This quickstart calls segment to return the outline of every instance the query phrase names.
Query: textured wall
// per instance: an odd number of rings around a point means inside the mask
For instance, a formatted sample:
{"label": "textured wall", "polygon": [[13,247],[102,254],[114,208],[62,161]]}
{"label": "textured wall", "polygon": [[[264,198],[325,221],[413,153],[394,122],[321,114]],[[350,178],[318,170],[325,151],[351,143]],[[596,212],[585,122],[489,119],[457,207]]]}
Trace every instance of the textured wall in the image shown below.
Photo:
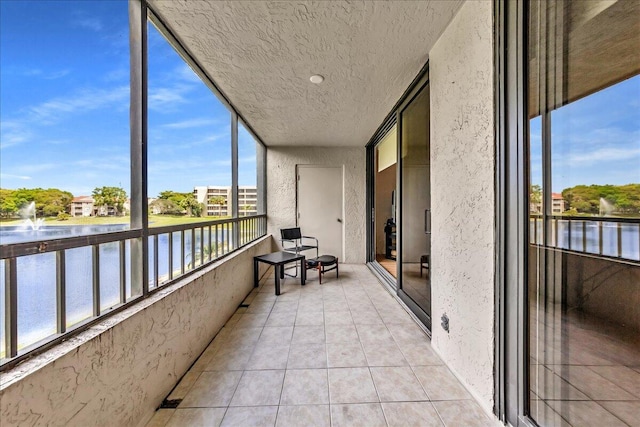
{"label": "textured wall", "polygon": [[253,281],[252,257],[257,254],[271,251],[272,239],[266,236],[258,242],[220,262],[216,263],[192,277],[167,288],[129,309],[112,317],[49,351],[3,374],[0,389],[0,423],[3,427],[16,425],[123,426],[144,425],[178,380],[208,344],[252,289]]}
{"label": "textured wall", "polygon": [[365,263],[365,211],[366,199],[365,148],[307,147],[269,147],[267,151],[267,193],[268,231],[278,240],[280,235],[279,229],[294,226],[296,222],[296,183],[295,179],[296,165],[324,165],[333,166],[344,165],[344,201],[345,256],[344,263]]}
{"label": "textured wall", "polygon": [[[487,411],[491,411],[493,406],[494,332],[494,124],[492,1],[468,1],[463,6],[430,53],[431,108],[432,214],[432,282],[433,344],[448,365],[467,385]],[[440,326],[440,317],[445,311],[450,319],[450,334],[446,333]]]}

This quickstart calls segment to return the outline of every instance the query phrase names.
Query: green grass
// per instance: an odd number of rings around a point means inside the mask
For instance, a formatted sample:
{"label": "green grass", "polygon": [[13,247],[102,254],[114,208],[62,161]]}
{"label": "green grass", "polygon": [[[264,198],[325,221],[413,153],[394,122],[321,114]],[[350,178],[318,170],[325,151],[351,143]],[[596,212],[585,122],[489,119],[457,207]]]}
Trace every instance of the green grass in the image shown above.
{"label": "green grass", "polygon": [[[54,217],[45,219],[44,225],[66,226],[81,225],[99,225],[122,224],[129,224],[130,220],[130,216],[124,216],[120,217],[72,217],[67,220],[59,221]],[[158,215],[149,215],[149,222],[151,227],[157,227],[174,225],[203,222],[223,219],[227,219],[230,217],[196,217],[180,216]],[[25,221],[22,219],[8,219],[2,218],[0,221],[0,226],[14,226],[19,225]]]}

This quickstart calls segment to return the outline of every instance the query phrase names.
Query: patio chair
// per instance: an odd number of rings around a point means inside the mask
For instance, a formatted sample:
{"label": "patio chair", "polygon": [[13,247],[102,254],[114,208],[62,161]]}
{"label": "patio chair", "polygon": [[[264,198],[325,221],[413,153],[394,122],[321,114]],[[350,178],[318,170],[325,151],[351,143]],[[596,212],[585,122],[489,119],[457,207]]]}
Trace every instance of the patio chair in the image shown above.
{"label": "patio chair", "polygon": [[[315,249],[316,255],[316,259],[319,255],[318,248],[318,242],[317,238],[310,236],[303,236],[299,227],[290,228],[280,229],[281,235],[281,243],[283,251],[297,254],[298,255],[303,252]],[[298,265],[297,262],[295,267],[296,271],[295,275],[286,274],[291,277],[296,277],[298,273]]]}

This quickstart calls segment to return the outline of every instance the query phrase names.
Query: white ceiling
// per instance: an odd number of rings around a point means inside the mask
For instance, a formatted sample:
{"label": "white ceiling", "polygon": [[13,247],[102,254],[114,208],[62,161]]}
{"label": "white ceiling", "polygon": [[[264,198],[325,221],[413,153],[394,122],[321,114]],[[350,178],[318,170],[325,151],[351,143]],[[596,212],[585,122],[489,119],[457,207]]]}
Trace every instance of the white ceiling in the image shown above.
{"label": "white ceiling", "polygon": [[[324,1],[314,2],[149,0],[150,6],[212,79],[267,145],[336,146],[364,146],[411,82],[427,61],[429,51],[462,4],[464,0],[386,1]],[[313,73],[325,76],[325,82],[317,86],[308,80]]]}

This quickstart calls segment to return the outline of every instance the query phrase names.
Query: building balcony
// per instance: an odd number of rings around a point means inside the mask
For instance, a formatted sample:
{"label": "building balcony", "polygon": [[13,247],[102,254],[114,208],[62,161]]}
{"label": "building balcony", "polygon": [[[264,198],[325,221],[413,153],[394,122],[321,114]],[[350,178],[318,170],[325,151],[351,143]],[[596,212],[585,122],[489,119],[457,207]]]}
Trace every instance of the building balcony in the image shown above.
{"label": "building balcony", "polygon": [[326,274],[321,286],[315,273],[309,270],[306,286],[301,286],[298,279],[285,278],[281,295],[275,297],[273,270],[263,277],[260,287],[252,291],[167,398],[164,404],[178,407],[159,409],[147,426],[226,425],[328,426],[443,425],[486,426],[493,423],[432,348],[428,336],[412,316],[364,265],[342,264],[339,279],[331,272]]}

